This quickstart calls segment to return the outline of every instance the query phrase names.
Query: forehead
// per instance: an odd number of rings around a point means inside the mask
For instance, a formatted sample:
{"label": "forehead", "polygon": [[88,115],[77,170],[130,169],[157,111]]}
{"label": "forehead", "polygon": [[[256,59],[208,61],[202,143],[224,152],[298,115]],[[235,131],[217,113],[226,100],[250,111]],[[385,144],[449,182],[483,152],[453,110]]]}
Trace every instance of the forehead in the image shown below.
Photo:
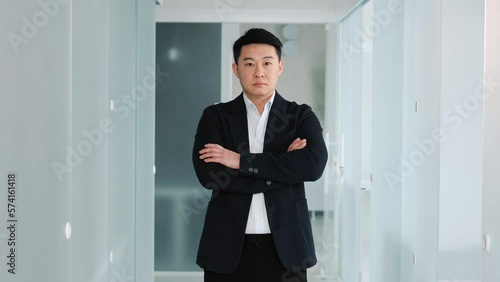
{"label": "forehead", "polygon": [[241,50],[240,59],[254,59],[254,60],[266,58],[276,58],[277,60],[278,56],[276,50],[273,45],[265,44],[250,44],[248,45],[244,45]]}

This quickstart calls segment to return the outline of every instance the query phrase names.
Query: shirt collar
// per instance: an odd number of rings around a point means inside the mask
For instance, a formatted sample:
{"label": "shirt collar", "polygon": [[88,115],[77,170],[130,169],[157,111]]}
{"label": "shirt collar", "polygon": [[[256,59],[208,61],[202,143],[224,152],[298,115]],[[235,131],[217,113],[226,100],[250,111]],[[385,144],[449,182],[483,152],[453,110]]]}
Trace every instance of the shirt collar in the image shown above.
{"label": "shirt collar", "polygon": [[[245,94],[243,94],[244,101],[246,106],[247,112],[253,109],[257,110],[256,109],[255,105],[247,98]],[[273,94],[266,104],[265,109],[270,109],[274,101],[275,96],[276,92],[276,89]]]}

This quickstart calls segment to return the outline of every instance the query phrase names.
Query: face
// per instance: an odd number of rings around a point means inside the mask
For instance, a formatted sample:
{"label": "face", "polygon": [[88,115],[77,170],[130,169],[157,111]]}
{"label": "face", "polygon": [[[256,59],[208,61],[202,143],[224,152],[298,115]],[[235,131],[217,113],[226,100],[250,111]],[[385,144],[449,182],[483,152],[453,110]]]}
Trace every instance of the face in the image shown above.
{"label": "face", "polygon": [[250,44],[242,47],[240,56],[238,59],[238,64],[233,64],[233,70],[235,74],[239,79],[244,92],[250,100],[258,100],[268,98],[274,93],[279,77],[283,70],[283,62],[279,60],[278,56],[275,49],[272,45],[264,44]]}

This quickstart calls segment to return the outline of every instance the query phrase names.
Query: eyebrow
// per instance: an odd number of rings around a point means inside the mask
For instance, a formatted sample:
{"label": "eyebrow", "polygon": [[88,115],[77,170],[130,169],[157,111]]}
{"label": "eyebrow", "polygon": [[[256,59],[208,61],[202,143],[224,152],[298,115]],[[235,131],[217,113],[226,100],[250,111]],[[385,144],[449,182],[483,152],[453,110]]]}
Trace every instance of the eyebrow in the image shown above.
{"label": "eyebrow", "polygon": [[[245,61],[254,60],[254,59],[250,57],[247,57],[242,59]],[[274,57],[270,55],[268,56],[263,57],[263,59],[273,59]]]}

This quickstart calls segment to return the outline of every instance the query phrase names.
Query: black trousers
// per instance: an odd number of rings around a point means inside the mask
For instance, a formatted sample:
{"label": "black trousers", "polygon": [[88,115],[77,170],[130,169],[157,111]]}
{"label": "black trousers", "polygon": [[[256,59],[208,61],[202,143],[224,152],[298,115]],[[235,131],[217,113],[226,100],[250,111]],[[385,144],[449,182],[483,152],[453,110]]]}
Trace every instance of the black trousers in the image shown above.
{"label": "black trousers", "polygon": [[221,274],[212,272],[205,270],[204,277],[204,282],[307,282],[307,275],[306,270],[297,273],[293,273],[285,269],[281,263],[275,249],[275,246],[271,234],[247,234],[245,237],[244,245],[240,261],[236,272],[232,274]]}

